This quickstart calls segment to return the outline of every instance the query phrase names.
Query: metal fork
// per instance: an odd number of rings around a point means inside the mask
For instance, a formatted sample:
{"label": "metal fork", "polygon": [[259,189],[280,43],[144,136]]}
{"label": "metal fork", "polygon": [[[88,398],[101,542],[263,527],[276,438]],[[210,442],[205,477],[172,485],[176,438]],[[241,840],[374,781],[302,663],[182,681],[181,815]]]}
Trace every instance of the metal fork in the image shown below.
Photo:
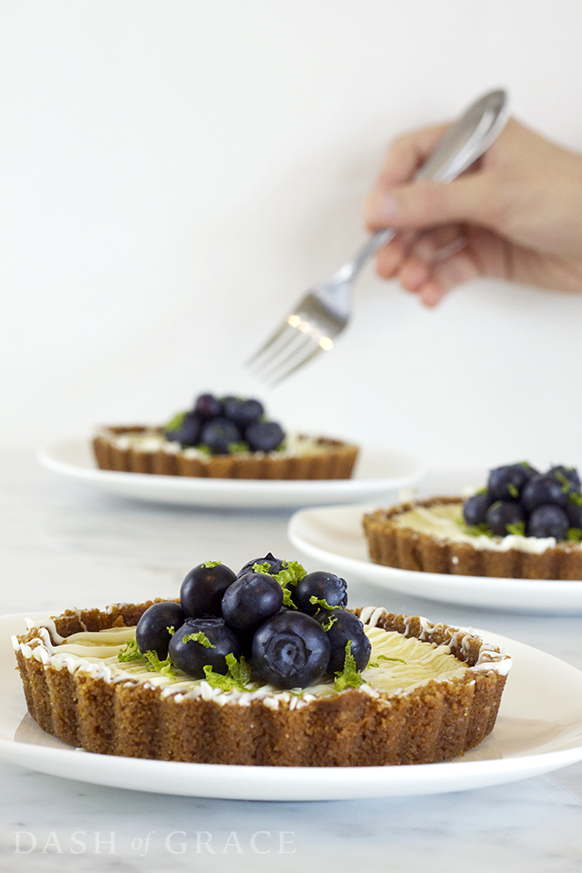
{"label": "metal fork", "polygon": [[[349,262],[344,264],[329,281],[315,285],[297,304],[280,326],[246,363],[272,385],[278,384],[322,352],[332,350],[335,340],[347,326],[352,310],[354,281],[369,258],[396,235],[396,230],[388,228],[374,234]],[[489,92],[473,103],[449,129],[425,163],[416,174],[415,179],[429,179],[439,182],[447,182],[458,176],[485,152],[501,131],[508,118],[508,97],[505,90],[500,89]]]}

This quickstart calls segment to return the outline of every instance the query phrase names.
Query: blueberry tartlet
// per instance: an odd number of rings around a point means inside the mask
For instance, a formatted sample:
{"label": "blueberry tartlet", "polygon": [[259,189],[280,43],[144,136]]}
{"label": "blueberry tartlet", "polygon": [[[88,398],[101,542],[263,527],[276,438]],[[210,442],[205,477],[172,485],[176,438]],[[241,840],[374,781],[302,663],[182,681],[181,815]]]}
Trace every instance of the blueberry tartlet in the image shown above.
{"label": "blueberry tartlet", "polygon": [[347,479],[351,477],[358,453],[357,447],[337,439],[286,433],[278,422],[267,419],[262,402],[255,399],[230,396],[219,398],[212,394],[202,394],[196,398],[192,409],[178,414],[165,426],[111,426],[99,428],[93,436],[93,450],[98,466],[105,470],[193,477],[290,480],[321,479]]}
{"label": "blueberry tartlet", "polygon": [[29,712],[43,729],[68,743],[91,752],[143,758],[236,765],[323,766],[367,766],[430,763],[452,759],[479,744],[493,730],[511,661],[509,656],[471,633],[416,617],[390,614],[382,608],[348,609],[346,582],[335,574],[319,571],[307,574],[298,563],[282,561],[270,554],[245,564],[238,573],[215,561],[198,565],[184,578],[179,601],[152,601],[139,605],[117,604],[103,610],[73,610],[32,626],[13,641]]}
{"label": "blueberry tartlet", "polygon": [[486,486],[465,499],[458,497],[438,497],[375,511],[364,516],[363,525],[371,560],[376,563],[407,570],[464,575],[551,580],[582,580],[582,494],[578,472],[574,467],[554,466],[542,473],[527,463],[522,462],[496,468],[490,471]]}

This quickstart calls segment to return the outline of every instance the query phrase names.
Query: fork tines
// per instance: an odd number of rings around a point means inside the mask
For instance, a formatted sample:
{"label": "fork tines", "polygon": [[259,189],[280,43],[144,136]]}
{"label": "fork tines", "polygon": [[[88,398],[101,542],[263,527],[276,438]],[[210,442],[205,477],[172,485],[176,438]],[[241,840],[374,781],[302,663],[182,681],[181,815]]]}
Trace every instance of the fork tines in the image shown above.
{"label": "fork tines", "polygon": [[311,299],[305,298],[297,312],[290,313],[287,318],[265,343],[246,363],[272,385],[277,384],[314,358],[319,352],[332,350],[334,344],[330,335],[329,313],[324,314],[328,330],[324,328],[316,313],[314,304],[321,305],[317,299],[310,295]]}

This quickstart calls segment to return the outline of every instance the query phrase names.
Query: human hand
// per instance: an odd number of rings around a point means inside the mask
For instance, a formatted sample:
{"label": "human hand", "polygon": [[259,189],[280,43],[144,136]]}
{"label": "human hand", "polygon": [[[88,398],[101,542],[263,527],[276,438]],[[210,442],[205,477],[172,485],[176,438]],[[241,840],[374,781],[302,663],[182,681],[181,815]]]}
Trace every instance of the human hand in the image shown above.
{"label": "human hand", "polygon": [[451,288],[476,277],[493,277],[563,291],[582,291],[582,156],[550,142],[511,118],[501,134],[484,155],[471,169],[450,183],[412,180],[447,128],[446,124],[403,135],[391,145],[383,169],[365,205],[366,222],[370,231],[392,226],[401,232],[377,254],[377,271],[384,279],[398,278],[405,289],[417,293],[426,306],[435,306]]}

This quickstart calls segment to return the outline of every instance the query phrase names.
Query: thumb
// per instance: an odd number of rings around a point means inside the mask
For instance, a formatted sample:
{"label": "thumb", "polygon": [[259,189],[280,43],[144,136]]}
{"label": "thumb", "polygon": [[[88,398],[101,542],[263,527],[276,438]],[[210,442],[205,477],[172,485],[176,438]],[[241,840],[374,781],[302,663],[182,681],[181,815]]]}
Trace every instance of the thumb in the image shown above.
{"label": "thumb", "polygon": [[425,180],[410,183],[387,190],[376,189],[370,197],[366,206],[368,225],[376,229],[389,226],[399,229],[417,230],[448,223],[465,222],[490,226],[490,207],[493,193],[493,185],[488,173],[477,171],[447,183],[442,183]]}

